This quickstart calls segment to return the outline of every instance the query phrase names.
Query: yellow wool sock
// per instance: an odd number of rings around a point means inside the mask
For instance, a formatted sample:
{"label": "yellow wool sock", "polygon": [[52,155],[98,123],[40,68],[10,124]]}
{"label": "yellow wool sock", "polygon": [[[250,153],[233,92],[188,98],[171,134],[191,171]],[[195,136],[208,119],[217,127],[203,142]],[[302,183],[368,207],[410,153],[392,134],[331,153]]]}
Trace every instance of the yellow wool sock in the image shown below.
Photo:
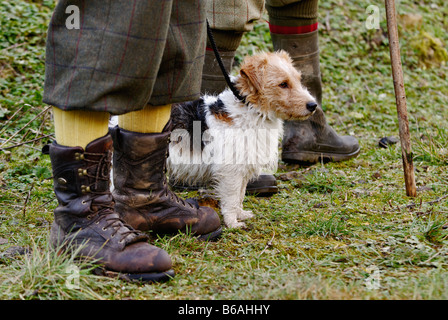
{"label": "yellow wool sock", "polygon": [[160,133],[168,121],[170,117],[171,109],[171,104],[160,106],[155,106],[147,105],[143,110],[136,111],[121,115],[118,118],[118,124],[120,128],[130,131],[142,133]]}
{"label": "yellow wool sock", "polygon": [[53,111],[56,141],[60,145],[71,147],[75,147],[79,146],[85,148],[89,143],[98,138],[105,136],[108,132],[109,112],[104,112],[86,111],[82,110],[66,111],[61,110],[53,106]]}

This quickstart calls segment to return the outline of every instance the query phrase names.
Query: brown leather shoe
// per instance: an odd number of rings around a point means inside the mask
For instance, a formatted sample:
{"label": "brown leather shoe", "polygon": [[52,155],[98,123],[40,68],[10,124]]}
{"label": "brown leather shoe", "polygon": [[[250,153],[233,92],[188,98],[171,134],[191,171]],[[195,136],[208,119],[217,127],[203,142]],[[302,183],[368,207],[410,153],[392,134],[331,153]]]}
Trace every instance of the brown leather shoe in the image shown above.
{"label": "brown leather shoe", "polygon": [[144,234],[125,224],[114,210],[114,201],[109,190],[112,147],[112,140],[109,134],[90,143],[86,148],[61,146],[56,143],[50,144],[47,150],[50,155],[53,173],[55,194],[59,204],[54,211],[54,221],[51,229],[50,240],[52,245],[56,248],[62,248],[76,252],[78,256],[93,259],[108,270],[124,274],[127,279],[134,279],[146,281],[165,281],[174,275],[171,259],[165,251],[147,243],[148,237]]}
{"label": "brown leather shoe", "polygon": [[259,177],[255,179],[248,182],[246,189],[246,194],[261,197],[268,197],[278,193],[277,181],[274,175],[265,173],[261,173]]}
{"label": "brown leather shoe", "polygon": [[[259,177],[255,179],[248,182],[246,189],[246,195],[250,195],[260,197],[269,197],[279,192],[276,179],[272,174],[262,173]],[[169,185],[175,190],[185,191],[190,190],[196,191],[202,189],[208,189],[212,187],[205,185],[195,185],[183,183],[173,183],[170,181],[175,179],[170,179]]]}
{"label": "brown leather shoe", "polygon": [[271,36],[275,50],[283,49],[288,52],[294,61],[294,66],[302,73],[302,82],[316,99],[319,106],[311,117],[304,121],[285,121],[284,128],[284,135],[282,143],[282,160],[288,163],[312,164],[321,161],[343,161],[358,156],[360,149],[357,139],[351,136],[340,136],[328,125],[323,111],[321,107],[322,103],[322,86],[319,61],[318,30],[304,34],[279,34],[271,33]]}
{"label": "brown leather shoe", "polygon": [[182,200],[168,188],[166,176],[166,160],[169,143],[170,132],[145,134],[132,132],[115,127],[111,129],[114,145],[113,169],[114,185],[113,195],[116,202],[116,210],[126,222],[135,228],[143,231],[150,230],[158,234],[173,234],[180,231],[189,232],[201,239],[210,240],[219,237],[222,231],[220,218],[212,208],[202,207],[193,199]]}

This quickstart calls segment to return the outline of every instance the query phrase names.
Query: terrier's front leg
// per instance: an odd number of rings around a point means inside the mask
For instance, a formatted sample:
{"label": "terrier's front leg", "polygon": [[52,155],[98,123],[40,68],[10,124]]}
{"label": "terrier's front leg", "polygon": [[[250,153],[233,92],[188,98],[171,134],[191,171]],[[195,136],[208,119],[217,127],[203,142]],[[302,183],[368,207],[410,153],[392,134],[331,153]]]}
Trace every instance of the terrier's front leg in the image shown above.
{"label": "terrier's front leg", "polygon": [[242,228],[246,226],[244,222],[239,222],[238,218],[241,213],[242,209],[241,196],[241,190],[243,183],[242,179],[234,176],[232,177],[221,175],[217,183],[216,192],[221,202],[221,213],[223,217],[225,225],[230,228]]}
{"label": "terrier's front leg", "polygon": [[221,212],[223,216],[225,225],[229,228],[245,228],[246,224],[243,222],[238,221],[237,216],[238,218],[238,210],[232,209],[234,210],[229,210],[225,208],[221,208]]}
{"label": "terrier's front leg", "polygon": [[244,210],[243,207],[243,203],[246,191],[247,184],[249,180],[249,178],[245,177],[243,180],[240,192],[240,199],[239,201],[240,205],[240,209],[238,213],[237,218],[239,220],[245,220],[254,217],[254,215],[252,211],[250,210]]}

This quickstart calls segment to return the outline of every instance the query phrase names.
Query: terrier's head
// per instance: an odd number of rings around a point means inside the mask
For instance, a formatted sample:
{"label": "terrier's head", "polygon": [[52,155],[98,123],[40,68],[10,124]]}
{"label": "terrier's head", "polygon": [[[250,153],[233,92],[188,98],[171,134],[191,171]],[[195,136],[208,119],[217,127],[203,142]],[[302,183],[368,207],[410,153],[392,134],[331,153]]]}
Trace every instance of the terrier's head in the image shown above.
{"label": "terrier's head", "polygon": [[273,53],[266,52],[246,57],[243,62],[240,69],[240,76],[236,81],[236,86],[240,91],[243,96],[246,96],[246,101],[250,102],[260,112],[270,117],[274,117],[286,120],[302,120],[306,119],[313,114],[317,106],[316,100],[301,83],[301,76],[300,72],[296,70],[290,57],[284,50]]}

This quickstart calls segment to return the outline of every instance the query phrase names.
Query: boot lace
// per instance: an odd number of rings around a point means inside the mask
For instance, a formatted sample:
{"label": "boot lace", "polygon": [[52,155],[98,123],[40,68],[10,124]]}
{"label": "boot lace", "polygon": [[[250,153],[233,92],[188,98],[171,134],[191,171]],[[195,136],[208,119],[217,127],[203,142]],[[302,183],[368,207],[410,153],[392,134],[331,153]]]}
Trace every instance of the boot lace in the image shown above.
{"label": "boot lace", "polygon": [[[164,161],[162,166],[163,178],[163,184],[165,191],[165,197],[170,197],[170,200],[180,204],[184,206],[185,207],[187,207],[187,205],[192,209],[194,209],[194,206],[190,203],[183,199],[178,197],[175,193],[170,190],[167,184],[166,174],[167,174],[166,158],[169,156],[169,148],[167,147],[165,154]],[[171,143],[169,139],[168,144]]]}
{"label": "boot lace", "polygon": [[185,207],[187,207],[187,205],[192,209],[194,209],[194,206],[190,203],[183,199],[178,197],[177,194],[176,194],[170,190],[167,184],[167,180],[165,174],[163,177],[163,184],[165,191],[165,197],[169,197],[171,201],[175,201],[175,202],[180,204],[184,206]]}
{"label": "boot lace", "polygon": [[[88,165],[82,169],[82,176],[88,177],[91,183],[82,187],[83,192],[90,194],[91,205],[89,209],[91,213],[86,217],[98,225],[104,218],[108,223],[102,228],[103,232],[110,228],[113,228],[112,239],[119,232],[121,227],[124,227],[128,230],[120,232],[121,238],[119,241],[120,243],[124,241],[126,237],[132,234],[141,237],[144,235],[140,231],[136,230],[131,226],[127,224],[115,214],[113,200],[107,201],[97,199],[108,195],[112,200],[110,189],[109,191],[110,171],[112,152],[109,151],[105,153],[84,153],[84,160]],[[101,182],[102,186],[99,186]]]}

